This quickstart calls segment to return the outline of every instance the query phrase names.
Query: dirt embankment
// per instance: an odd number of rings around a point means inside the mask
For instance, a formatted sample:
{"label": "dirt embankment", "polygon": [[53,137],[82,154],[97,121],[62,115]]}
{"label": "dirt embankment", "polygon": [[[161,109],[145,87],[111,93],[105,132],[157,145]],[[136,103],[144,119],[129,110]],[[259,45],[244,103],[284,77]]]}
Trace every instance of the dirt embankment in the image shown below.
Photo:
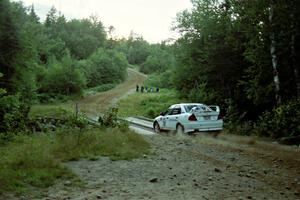
{"label": "dirt embankment", "polygon": [[181,137],[161,135],[144,136],[153,146],[153,154],[131,161],[111,161],[105,157],[101,157],[96,161],[90,161],[84,160],[66,163],[87,184],[85,188],[77,189],[66,186],[57,186],[48,191],[46,195],[48,199],[131,199],[255,199],[289,199],[293,200],[300,199],[300,151],[296,148],[256,141],[246,138],[234,136],[222,136],[215,138],[204,136],[188,137]]}

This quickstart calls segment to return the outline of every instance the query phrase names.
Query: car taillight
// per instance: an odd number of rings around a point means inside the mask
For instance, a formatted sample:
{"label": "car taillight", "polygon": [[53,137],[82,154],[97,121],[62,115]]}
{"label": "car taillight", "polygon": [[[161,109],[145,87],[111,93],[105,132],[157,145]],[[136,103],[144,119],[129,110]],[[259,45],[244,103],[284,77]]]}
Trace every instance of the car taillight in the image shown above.
{"label": "car taillight", "polygon": [[190,121],[197,121],[197,119],[195,115],[193,114],[189,116],[188,119]]}

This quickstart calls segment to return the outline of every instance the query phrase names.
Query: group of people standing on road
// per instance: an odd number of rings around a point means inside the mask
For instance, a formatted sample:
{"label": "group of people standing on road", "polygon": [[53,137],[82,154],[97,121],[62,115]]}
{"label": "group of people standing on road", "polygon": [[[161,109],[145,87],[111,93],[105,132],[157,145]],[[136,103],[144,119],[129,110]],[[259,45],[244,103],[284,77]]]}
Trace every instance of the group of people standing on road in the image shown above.
{"label": "group of people standing on road", "polygon": [[142,86],[136,85],[136,92],[140,92],[139,91],[142,93],[147,92],[159,92],[159,88],[157,87],[156,86],[155,91],[153,87],[144,86],[146,87]]}

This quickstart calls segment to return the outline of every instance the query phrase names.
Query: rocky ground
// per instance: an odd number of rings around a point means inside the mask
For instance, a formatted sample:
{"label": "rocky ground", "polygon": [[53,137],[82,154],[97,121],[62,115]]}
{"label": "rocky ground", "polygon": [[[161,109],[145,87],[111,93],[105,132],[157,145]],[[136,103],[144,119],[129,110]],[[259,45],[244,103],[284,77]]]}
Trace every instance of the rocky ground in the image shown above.
{"label": "rocky ground", "polygon": [[152,144],[153,151],[151,155],[146,155],[142,158],[129,161],[112,161],[106,157],[99,157],[99,160],[93,161],[83,160],[66,163],[86,184],[83,188],[73,187],[71,182],[60,183],[43,194],[44,199],[165,199],[279,199],[300,199],[300,147],[288,147],[266,142],[261,142],[251,138],[221,135],[216,138],[208,136],[184,136],[180,137],[172,135],[145,135],[146,140]]}

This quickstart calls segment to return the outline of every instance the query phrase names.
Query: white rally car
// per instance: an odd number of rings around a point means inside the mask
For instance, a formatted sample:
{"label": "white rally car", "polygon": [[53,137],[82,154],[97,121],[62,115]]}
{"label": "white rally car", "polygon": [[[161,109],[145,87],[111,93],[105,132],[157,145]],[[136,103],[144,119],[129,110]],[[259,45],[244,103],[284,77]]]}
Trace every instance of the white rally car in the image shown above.
{"label": "white rally car", "polygon": [[208,106],[204,104],[196,103],[180,103],[182,104],[177,104],[170,106],[166,112],[162,112],[159,116],[154,119],[153,126],[154,132],[158,133],[162,130],[168,130],[175,131],[180,134],[180,133],[184,133],[196,131],[221,131],[223,128],[223,121],[220,117],[220,108],[217,106]]}

